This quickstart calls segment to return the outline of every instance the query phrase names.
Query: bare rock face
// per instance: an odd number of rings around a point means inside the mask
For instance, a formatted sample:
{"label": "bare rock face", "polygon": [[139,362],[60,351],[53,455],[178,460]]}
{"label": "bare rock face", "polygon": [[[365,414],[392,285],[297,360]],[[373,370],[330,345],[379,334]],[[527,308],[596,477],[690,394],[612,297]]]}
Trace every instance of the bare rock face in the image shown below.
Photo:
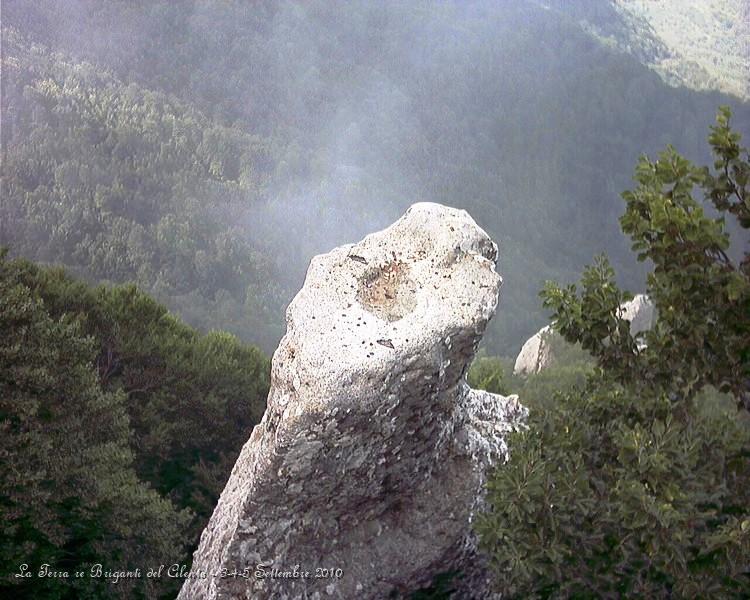
{"label": "bare rock face", "polygon": [[630,321],[630,332],[632,336],[636,336],[637,334],[648,330],[652,327],[655,317],[655,308],[653,303],[647,295],[643,294],[638,294],[631,300],[620,305],[620,318]]}
{"label": "bare rock face", "polygon": [[343,246],[312,259],[304,286],[287,309],[287,331],[273,357],[271,390],[265,415],[245,445],[194,556],[194,566],[180,593],[179,599],[355,599],[398,597],[430,583],[434,575],[459,568],[467,574],[461,596],[486,598],[481,556],[477,556],[471,521],[482,502],[482,487],[488,468],[506,456],[505,433],[518,426],[525,413],[515,396],[507,398],[468,389],[464,375],[496,305],[501,279],[494,269],[498,248],[465,211],[424,203],[413,205],[398,222],[354,245]]}
{"label": "bare rock face", "polygon": [[[559,336],[549,325],[544,327],[525,342],[514,363],[514,375],[528,375],[537,373],[551,365],[554,361],[554,354],[552,350],[552,336]],[[655,308],[648,296],[644,294],[638,294],[631,300],[622,304],[619,308],[619,314],[620,318],[630,321],[630,333],[634,336],[651,328],[655,317]]]}
{"label": "bare rock face", "polygon": [[555,335],[550,325],[548,325],[539,330],[536,334],[527,340],[522,347],[516,359],[513,372],[517,375],[523,375],[534,374],[549,366],[552,360],[552,355],[548,336]]}

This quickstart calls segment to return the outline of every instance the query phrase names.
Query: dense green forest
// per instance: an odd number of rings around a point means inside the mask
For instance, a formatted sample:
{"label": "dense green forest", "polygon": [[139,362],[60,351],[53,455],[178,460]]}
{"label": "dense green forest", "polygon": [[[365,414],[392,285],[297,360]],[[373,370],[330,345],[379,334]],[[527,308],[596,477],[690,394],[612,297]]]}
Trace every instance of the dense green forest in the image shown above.
{"label": "dense green forest", "polygon": [[0,239],[14,255],[64,264],[89,281],[136,282],[199,329],[224,328],[270,353],[283,330],[283,308],[299,287],[310,256],[392,222],[410,203],[424,199],[466,208],[501,245],[500,270],[505,279],[500,310],[484,342],[490,353],[513,356],[524,340],[546,321],[535,295],[545,279],[572,280],[592,254],[606,248],[624,283],[637,290],[644,277],[618,233],[618,192],[627,187],[636,157],[671,142],[693,160],[707,160],[701,141],[717,104],[732,103],[740,130],[750,119],[748,106],[720,95],[669,87],[634,58],[607,48],[579,27],[582,17],[601,24],[615,17],[598,2],[561,3],[546,11],[533,2],[408,3],[331,2],[109,2],[45,0],[33,3],[12,1],[3,4],[3,108],[4,198]]}
{"label": "dense green forest", "polygon": [[267,176],[263,171],[268,161],[263,143],[253,136],[214,124],[189,106],[132,84],[127,86],[86,64],[74,64],[34,47],[26,47],[13,30],[5,38],[7,82],[4,114],[10,117],[3,133],[7,135],[3,179],[5,199],[1,235],[13,252],[43,261],[68,265],[92,281],[137,282],[203,329],[221,326],[267,347],[279,337],[279,317],[268,306],[279,307],[284,299],[275,295],[270,262],[253,248],[240,223],[245,207],[256,205]]}
{"label": "dense green forest", "polygon": [[0,470],[0,593],[13,598],[111,597],[114,592],[125,598],[174,596],[179,579],[133,580],[114,586],[107,579],[91,578],[72,582],[34,577],[23,584],[13,577],[22,563],[36,569],[45,562],[60,570],[88,569],[95,563],[115,565],[124,570],[175,563],[187,564],[242,446],[263,414],[268,386],[268,361],[257,349],[243,345],[231,334],[216,332],[200,335],[132,285],[90,288],[58,269],[41,268],[23,260],[9,260],[0,253],[0,446],[3,458]]}

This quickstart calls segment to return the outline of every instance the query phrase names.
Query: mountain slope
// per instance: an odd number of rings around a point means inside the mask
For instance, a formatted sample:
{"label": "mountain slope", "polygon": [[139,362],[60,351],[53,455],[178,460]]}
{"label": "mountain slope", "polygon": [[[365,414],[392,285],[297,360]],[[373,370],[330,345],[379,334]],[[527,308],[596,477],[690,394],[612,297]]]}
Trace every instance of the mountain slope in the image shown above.
{"label": "mountain slope", "polygon": [[673,86],[684,86],[697,90],[717,90],[747,101],[750,97],[750,4],[742,0],[614,0],[596,4],[586,0],[563,2],[553,0],[551,6],[578,19],[584,28],[602,42],[636,58],[661,76],[664,81]]}
{"label": "mountain slope", "polygon": [[[570,280],[598,252],[607,251],[631,290],[641,288],[641,274],[616,223],[623,207],[617,194],[630,185],[632,168],[640,152],[652,153],[671,142],[697,162],[707,162],[703,141],[718,104],[732,103],[740,132],[750,123],[749,106],[724,95],[669,87],[635,57],[605,46],[581,28],[582,20],[606,32],[622,31],[622,18],[610,3],[549,1],[546,8],[532,2],[378,3],[359,1],[334,6],[324,0],[253,3],[168,2],[100,3],[87,0],[41,0],[27,6],[8,4],[3,20],[26,36],[25,49],[43,44],[51,54],[62,53],[67,67],[11,69],[10,62],[28,60],[5,51],[4,79],[15,89],[3,108],[7,179],[20,181],[6,206],[18,226],[0,236],[14,251],[33,258],[67,263],[92,279],[136,280],[196,326],[227,328],[271,351],[283,326],[283,307],[300,284],[310,257],[388,224],[414,201],[430,200],[467,209],[500,244],[500,269],[505,279],[499,312],[484,340],[491,352],[510,355],[546,321],[536,296],[545,279]],[[126,143],[126,156],[137,168],[122,185],[138,199],[128,216],[97,206],[95,182],[108,199],[119,197],[107,177],[124,169],[115,144],[88,145],[87,129],[99,131],[105,140],[138,139],[142,131],[149,144]],[[71,76],[86,100],[115,108],[84,113],[86,124],[69,128],[67,95],[37,93],[39,89],[64,90]],[[190,132],[186,144],[176,143],[169,128],[153,129],[147,99]],[[137,102],[111,102],[99,77],[74,74],[109,72],[118,98],[135,85]],[[121,110],[139,114],[126,136],[107,116]],[[182,148],[177,165],[162,162],[161,143]],[[69,161],[78,179],[92,163],[97,176],[80,190]]]}
{"label": "mountain slope", "polygon": [[91,281],[135,282],[203,329],[227,328],[269,349],[279,337],[278,322],[261,307],[283,302],[274,296],[268,260],[251,246],[237,223],[250,207],[259,205],[267,178],[268,148],[262,139],[238,130],[218,125],[187,104],[167,95],[123,82],[99,67],[72,61],[30,43],[14,30],[4,31],[3,71],[5,86],[3,101],[3,203],[0,214],[0,244],[8,244],[14,253],[47,262],[64,264]]}

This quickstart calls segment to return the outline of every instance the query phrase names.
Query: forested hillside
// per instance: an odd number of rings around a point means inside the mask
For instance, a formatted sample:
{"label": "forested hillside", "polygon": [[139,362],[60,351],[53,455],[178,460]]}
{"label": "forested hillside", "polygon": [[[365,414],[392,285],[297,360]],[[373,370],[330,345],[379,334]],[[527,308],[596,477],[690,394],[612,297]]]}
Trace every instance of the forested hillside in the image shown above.
{"label": "forested hillside", "polygon": [[[164,94],[125,84],[88,64],[74,64],[26,42],[12,29],[4,38],[6,58],[5,129],[4,191],[7,195],[2,222],[2,238],[13,252],[43,261],[65,264],[94,281],[137,282],[202,328],[222,327],[268,347],[278,336],[278,316],[264,306],[279,306],[284,298],[275,297],[269,261],[255,251],[239,220],[258,203],[268,176],[268,154],[261,140],[240,131],[216,125],[192,108]],[[263,290],[253,288],[264,281]]]}
{"label": "forested hillside", "polygon": [[591,254],[606,248],[628,288],[642,287],[641,275],[617,232],[618,192],[630,183],[629,167],[640,154],[671,143],[695,160],[706,160],[699,141],[718,103],[732,103],[740,130],[750,119],[748,107],[721,95],[671,88],[634,58],[608,48],[582,28],[578,21],[617,18],[601,4],[580,1],[561,13],[533,2],[403,3],[257,2],[109,2],[45,0],[38,2],[6,2],[3,11],[3,242],[15,254],[64,264],[93,281],[136,281],[197,327],[227,329],[270,352],[283,329],[283,308],[299,285],[311,255],[385,225],[415,200],[430,200],[466,208],[501,245],[500,269],[505,279],[500,311],[485,342],[492,353],[511,355],[545,319],[535,295],[545,279],[571,280]]}
{"label": "forested hillside", "polygon": [[744,0],[672,0],[665,2],[652,2],[641,0],[617,0],[617,8],[635,33],[630,37],[632,41],[645,29],[658,40],[662,50],[659,56],[652,55],[648,61],[666,80],[698,89],[717,89],[729,92],[746,100],[750,98],[750,64],[748,60],[748,44],[750,40],[750,5]]}
{"label": "forested hillside", "polygon": [[141,579],[112,586],[109,580],[89,578],[75,582],[35,577],[21,585],[15,575],[22,563],[35,570],[46,562],[58,570],[88,569],[98,562],[124,570],[171,563],[189,564],[190,554],[215,505],[241,447],[263,414],[268,386],[268,361],[258,350],[242,345],[233,335],[215,332],[202,336],[170,315],[166,309],[132,286],[90,288],[60,270],[40,268],[23,260],[10,260],[0,252],[0,452],[3,458],[0,479],[0,593],[17,598],[107,597],[173,597],[180,582],[165,577],[159,580]]}

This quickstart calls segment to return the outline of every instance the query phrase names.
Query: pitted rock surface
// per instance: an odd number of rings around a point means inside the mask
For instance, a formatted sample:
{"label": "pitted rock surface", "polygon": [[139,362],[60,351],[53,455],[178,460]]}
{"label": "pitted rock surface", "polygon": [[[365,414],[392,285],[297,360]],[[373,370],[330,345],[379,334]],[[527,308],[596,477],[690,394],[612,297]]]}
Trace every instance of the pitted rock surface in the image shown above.
{"label": "pitted rock surface", "polygon": [[[343,246],[312,259],[304,285],[287,309],[287,331],[273,357],[271,386],[266,413],[242,450],[194,557],[192,576],[182,587],[179,599],[375,599],[404,596],[430,582],[435,575],[456,569],[466,572],[461,597],[487,597],[481,556],[477,556],[471,521],[483,502],[482,487],[489,468],[506,457],[505,434],[519,425],[525,413],[514,395],[507,398],[468,388],[464,375],[496,306],[501,280],[495,269],[498,248],[466,212],[430,203],[413,205],[399,221],[355,244]],[[333,577],[314,577],[333,570]]]}

